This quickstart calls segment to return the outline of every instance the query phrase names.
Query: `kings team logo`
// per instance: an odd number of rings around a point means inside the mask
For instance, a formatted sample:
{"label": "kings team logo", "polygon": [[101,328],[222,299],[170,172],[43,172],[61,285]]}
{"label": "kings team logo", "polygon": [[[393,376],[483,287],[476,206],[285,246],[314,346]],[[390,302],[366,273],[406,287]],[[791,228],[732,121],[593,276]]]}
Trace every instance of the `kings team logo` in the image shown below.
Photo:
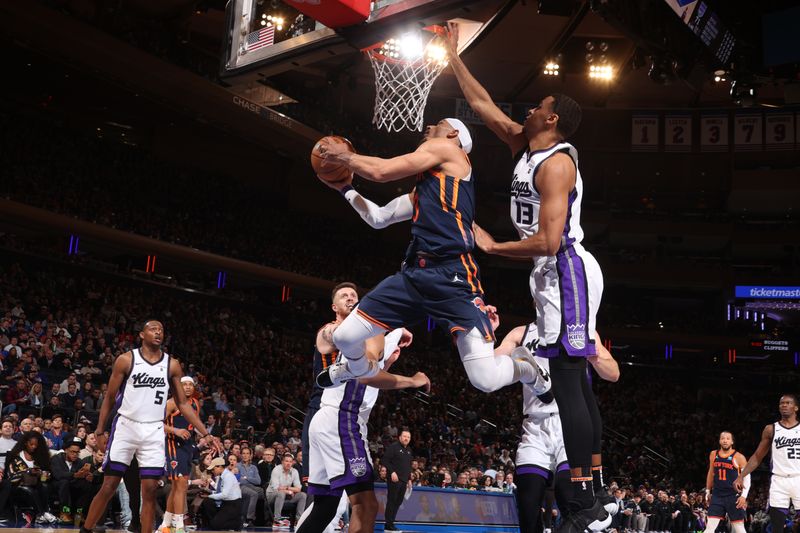
{"label": "kings team logo", "polygon": [[583,349],[586,345],[586,337],[585,324],[572,324],[567,326],[567,335],[569,344],[576,349]]}
{"label": "kings team logo", "polygon": [[367,461],[366,457],[358,457],[349,459],[349,465],[350,471],[354,476],[358,478],[364,476],[367,472]]}

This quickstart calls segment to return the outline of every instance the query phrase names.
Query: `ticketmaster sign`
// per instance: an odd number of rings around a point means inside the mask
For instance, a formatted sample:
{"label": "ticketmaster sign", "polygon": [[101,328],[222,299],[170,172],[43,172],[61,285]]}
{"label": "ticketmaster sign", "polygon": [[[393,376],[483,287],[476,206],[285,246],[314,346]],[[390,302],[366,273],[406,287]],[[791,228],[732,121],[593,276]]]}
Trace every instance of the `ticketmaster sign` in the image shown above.
{"label": "ticketmaster sign", "polygon": [[800,287],[796,286],[735,286],[735,294],[737,298],[753,298],[776,299],[800,299]]}

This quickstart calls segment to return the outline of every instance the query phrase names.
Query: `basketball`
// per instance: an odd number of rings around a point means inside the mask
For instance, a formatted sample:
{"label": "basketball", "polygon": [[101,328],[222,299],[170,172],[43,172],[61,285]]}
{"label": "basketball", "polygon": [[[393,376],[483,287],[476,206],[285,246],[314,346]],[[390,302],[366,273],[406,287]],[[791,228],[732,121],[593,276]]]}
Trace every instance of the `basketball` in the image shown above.
{"label": "basketball", "polygon": [[312,150],[310,156],[310,161],[313,168],[318,177],[327,182],[334,183],[346,180],[350,174],[349,168],[338,163],[324,160],[320,151],[321,147],[328,144],[346,144],[350,152],[356,153],[350,141],[340,136],[325,136],[317,141]]}

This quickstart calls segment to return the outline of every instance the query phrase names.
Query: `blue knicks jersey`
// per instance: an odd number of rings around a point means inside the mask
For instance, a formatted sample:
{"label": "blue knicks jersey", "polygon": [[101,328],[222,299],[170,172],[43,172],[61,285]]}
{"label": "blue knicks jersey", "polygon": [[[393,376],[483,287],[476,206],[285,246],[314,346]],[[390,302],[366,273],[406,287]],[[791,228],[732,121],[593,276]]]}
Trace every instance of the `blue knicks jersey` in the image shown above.
{"label": "blue knicks jersey", "polygon": [[[185,429],[193,433],[194,428],[178,409],[168,415],[168,425],[170,425],[176,429]],[[167,434],[167,441],[168,451],[173,450],[178,447],[181,447],[185,445],[194,445],[194,439],[192,438],[185,441],[181,438],[177,437],[172,434]],[[200,411],[200,405],[197,399],[190,397],[189,402],[193,410],[199,415]]]}
{"label": "blue knicks jersey", "polygon": [[419,174],[413,198],[414,210],[412,218],[412,241],[409,254],[423,253],[441,257],[456,256],[471,252],[474,246],[472,227],[475,211],[475,200],[474,185],[471,172],[464,178],[460,179],[446,175],[435,168]]}
{"label": "blue knicks jersey", "polygon": [[[313,376],[315,377],[329,366],[336,362],[339,352],[335,350],[329,354],[322,354],[315,347],[313,361]],[[309,408],[320,409],[320,401],[322,396],[323,390],[316,382],[316,379],[313,379],[313,384],[308,406]]]}
{"label": "blue knicks jersey", "polygon": [[734,462],[735,450],[731,450],[729,455],[726,457],[721,456],[718,449],[713,462],[714,476],[714,480],[712,494],[715,496],[728,496],[738,494],[733,485],[734,481],[738,478],[739,472],[737,465]]}

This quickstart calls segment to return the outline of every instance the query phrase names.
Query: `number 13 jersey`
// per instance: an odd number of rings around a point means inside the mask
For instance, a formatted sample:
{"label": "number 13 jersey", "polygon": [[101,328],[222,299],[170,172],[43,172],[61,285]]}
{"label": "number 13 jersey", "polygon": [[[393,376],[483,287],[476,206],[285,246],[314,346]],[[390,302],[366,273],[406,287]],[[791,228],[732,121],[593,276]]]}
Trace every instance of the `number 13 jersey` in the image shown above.
{"label": "number 13 jersey", "polygon": [[771,452],[772,470],[772,474],[784,477],[791,477],[800,476],[800,423],[788,429],[777,422],[774,425],[774,433]]}
{"label": "number 13 jersey", "polygon": [[170,357],[166,352],[162,352],[162,357],[157,363],[151,363],[143,358],[139,349],[133,349],[131,370],[116,398],[118,414],[136,422],[146,423],[164,421],[166,404],[169,389],[168,378]]}
{"label": "number 13 jersey", "polygon": [[539,231],[539,215],[541,207],[541,197],[535,183],[536,175],[544,161],[556,154],[562,152],[569,155],[576,167],[576,180],[574,188],[570,191],[567,215],[561,238],[561,250],[582,241],[584,234],[580,224],[581,206],[583,187],[581,175],[578,169],[578,157],[577,150],[570,143],[562,142],[546,149],[535,151],[526,150],[521,153],[514,169],[514,176],[511,188],[511,196],[510,215],[521,240],[527,238]]}

